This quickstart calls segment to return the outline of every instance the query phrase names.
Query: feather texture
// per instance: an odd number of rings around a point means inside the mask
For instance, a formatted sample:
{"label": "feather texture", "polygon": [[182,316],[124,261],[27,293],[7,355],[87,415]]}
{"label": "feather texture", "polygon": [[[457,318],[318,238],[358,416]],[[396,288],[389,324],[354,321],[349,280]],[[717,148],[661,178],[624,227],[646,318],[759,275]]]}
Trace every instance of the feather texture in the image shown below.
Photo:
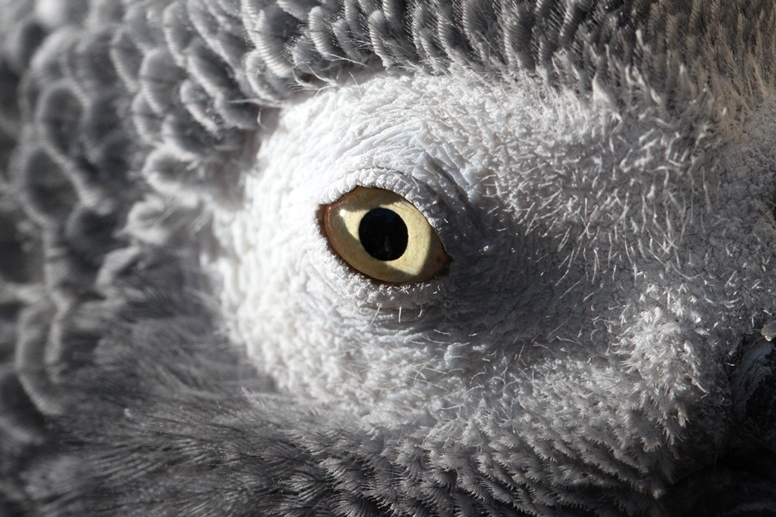
{"label": "feather texture", "polygon": [[[526,399],[481,408],[467,418],[442,420],[431,414],[387,421],[364,419],[338,404],[279,390],[276,377],[261,373],[225,330],[214,292],[218,286],[200,263],[211,226],[212,207],[240,207],[259,148],[291,107],[334,89],[359,88],[370,77],[453,77],[472,73],[494,88],[537,90],[537,103],[555,95],[586,106],[605,106],[609,120],[633,122],[639,152],[625,153],[617,163],[598,162],[597,174],[569,190],[596,192],[598,177],[660,163],[671,180],[713,151],[739,143],[728,127],[747,128],[773,96],[776,8],[772,1],[659,0],[414,0],[0,0],[0,506],[8,515],[653,515],[753,508],[776,512],[776,483],[771,452],[738,444],[726,370],[744,339],[729,327],[696,329],[690,315],[656,311],[623,325],[623,341],[639,344],[621,351],[614,342],[607,354],[564,364],[543,356],[561,381]],[[625,220],[644,238],[601,259],[624,268],[650,256],[660,267],[671,261],[672,246],[690,225],[691,208],[656,180],[639,204],[623,206],[621,194],[601,191],[600,206],[586,206],[583,194],[569,202],[580,225],[602,221],[621,232]],[[557,233],[552,211],[529,208],[519,224],[551,233],[558,250],[586,241],[555,266],[561,271],[580,257],[597,265],[608,246],[603,237]],[[634,381],[633,392],[606,400],[581,366],[587,361],[612,370],[610,391]],[[440,353],[457,372],[472,358],[453,344]],[[769,268],[771,229],[740,224],[764,232],[756,267]],[[771,306],[735,310],[759,326]],[[630,428],[608,420],[620,406],[633,410]],[[485,199],[508,196],[486,181],[474,189]],[[703,331],[735,344],[708,351]],[[478,337],[493,328],[486,314],[469,329]],[[554,203],[549,176],[535,203]],[[691,200],[715,196],[700,179]],[[703,456],[708,451],[738,455],[728,463]],[[650,211],[651,196],[659,196],[667,214]],[[770,137],[753,131],[751,140],[765,149]],[[566,167],[549,142],[547,159]],[[360,299],[383,300],[380,289]],[[770,120],[752,125],[767,134]],[[580,406],[589,419],[578,421]]]}

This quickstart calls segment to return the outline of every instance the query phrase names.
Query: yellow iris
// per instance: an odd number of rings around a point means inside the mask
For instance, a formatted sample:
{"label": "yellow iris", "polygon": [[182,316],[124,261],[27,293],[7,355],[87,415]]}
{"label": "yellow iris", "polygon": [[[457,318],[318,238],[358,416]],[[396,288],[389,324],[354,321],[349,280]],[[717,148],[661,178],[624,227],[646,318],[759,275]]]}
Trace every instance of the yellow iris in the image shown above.
{"label": "yellow iris", "polygon": [[422,214],[408,201],[394,192],[376,188],[358,187],[323,209],[323,223],[325,232],[332,247],[341,258],[358,271],[374,279],[388,283],[407,283],[425,280],[442,271],[451,262],[437,234]]}

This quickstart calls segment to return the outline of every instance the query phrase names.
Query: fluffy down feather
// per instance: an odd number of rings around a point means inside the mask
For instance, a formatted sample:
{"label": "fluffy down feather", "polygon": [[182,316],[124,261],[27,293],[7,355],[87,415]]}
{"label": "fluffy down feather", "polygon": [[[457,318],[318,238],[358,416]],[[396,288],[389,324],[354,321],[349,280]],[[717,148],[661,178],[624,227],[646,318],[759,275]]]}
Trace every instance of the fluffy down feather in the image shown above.
{"label": "fluffy down feather", "polygon": [[[0,0],[0,514],[17,515],[768,515],[776,512],[774,333],[776,240],[776,115],[776,6],[769,0],[504,0]],[[333,253],[320,229],[320,209],[357,185],[392,189],[413,203],[434,227],[453,260],[445,274],[415,285],[383,285],[354,272]]]}

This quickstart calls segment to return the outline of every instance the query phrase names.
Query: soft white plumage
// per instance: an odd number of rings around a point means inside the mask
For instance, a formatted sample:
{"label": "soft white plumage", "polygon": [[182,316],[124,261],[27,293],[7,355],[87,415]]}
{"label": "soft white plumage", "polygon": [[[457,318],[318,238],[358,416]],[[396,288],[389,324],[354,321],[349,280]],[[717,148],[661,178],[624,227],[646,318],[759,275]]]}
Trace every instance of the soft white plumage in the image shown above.
{"label": "soft white plumage", "polygon": [[[768,1],[473,1],[133,0],[51,1],[0,0],[0,231],[5,252],[0,258],[0,501],[12,515],[170,515],[738,515],[776,510],[773,316],[776,309],[776,145],[776,8]],[[438,276],[393,285],[368,278],[331,245],[324,209],[358,187],[389,189],[413,205],[434,229],[451,260]]]}

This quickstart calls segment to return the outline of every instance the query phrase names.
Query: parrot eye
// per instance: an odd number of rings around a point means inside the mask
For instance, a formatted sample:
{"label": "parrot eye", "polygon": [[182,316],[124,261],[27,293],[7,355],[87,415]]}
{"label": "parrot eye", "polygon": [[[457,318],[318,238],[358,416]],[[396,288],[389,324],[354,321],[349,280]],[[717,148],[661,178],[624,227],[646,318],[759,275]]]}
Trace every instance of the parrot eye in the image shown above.
{"label": "parrot eye", "polygon": [[331,204],[323,207],[323,224],[325,233],[334,251],[348,264],[365,275],[382,282],[399,284],[425,280],[441,272],[451,261],[435,231],[421,212],[400,195],[385,189],[358,187]]}

